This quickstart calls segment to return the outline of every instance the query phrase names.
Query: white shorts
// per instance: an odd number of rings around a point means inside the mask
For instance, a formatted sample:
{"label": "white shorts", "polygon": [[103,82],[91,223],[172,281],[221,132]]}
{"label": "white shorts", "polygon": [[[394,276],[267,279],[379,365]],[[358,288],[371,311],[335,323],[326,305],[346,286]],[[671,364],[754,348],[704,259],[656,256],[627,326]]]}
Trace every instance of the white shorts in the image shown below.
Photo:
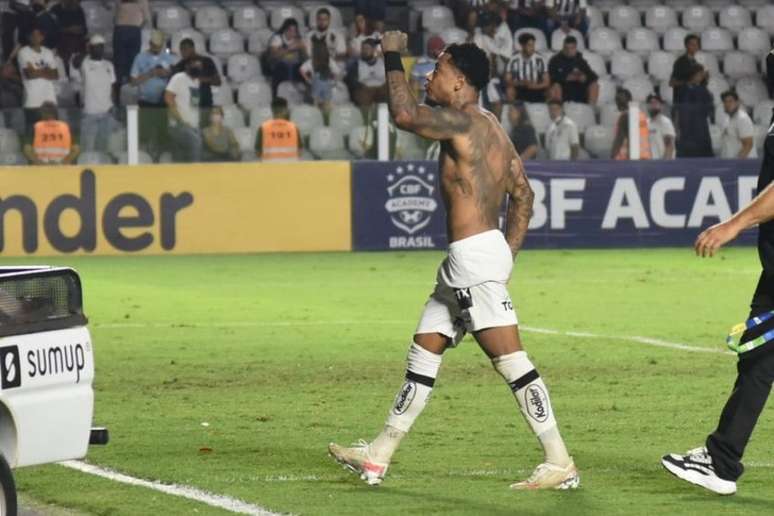
{"label": "white shorts", "polygon": [[438,333],[449,337],[454,347],[463,338],[466,332],[474,332],[489,328],[518,325],[518,320],[507,287],[513,264],[511,251],[502,233],[498,230],[491,230],[452,243],[449,247],[448,255],[439,268],[434,291],[428,299],[416,330],[417,334]]}

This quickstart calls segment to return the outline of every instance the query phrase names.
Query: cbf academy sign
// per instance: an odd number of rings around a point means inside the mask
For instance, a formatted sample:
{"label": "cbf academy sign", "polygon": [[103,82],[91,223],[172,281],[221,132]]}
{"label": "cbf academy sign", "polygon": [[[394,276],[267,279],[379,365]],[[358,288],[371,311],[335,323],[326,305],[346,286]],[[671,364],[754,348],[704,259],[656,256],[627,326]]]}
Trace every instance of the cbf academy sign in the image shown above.
{"label": "cbf academy sign", "polygon": [[[733,160],[697,159],[692,160],[627,162],[601,161],[559,162],[528,162],[526,166],[535,195],[534,210],[526,245],[533,248],[669,246],[690,245],[701,229],[728,217],[754,197],[760,163],[756,160]],[[444,208],[438,189],[438,168],[435,162],[357,162],[353,168],[353,247],[358,250],[443,248],[447,245]],[[741,236],[740,243],[753,243],[755,235],[752,231]]]}

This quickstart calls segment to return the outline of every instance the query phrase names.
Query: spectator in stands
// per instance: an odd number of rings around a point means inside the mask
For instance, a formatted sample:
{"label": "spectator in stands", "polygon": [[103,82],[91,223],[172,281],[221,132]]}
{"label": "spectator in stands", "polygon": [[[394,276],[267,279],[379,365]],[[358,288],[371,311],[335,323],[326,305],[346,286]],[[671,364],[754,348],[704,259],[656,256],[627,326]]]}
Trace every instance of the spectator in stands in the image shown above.
{"label": "spectator in stands", "polygon": [[373,30],[371,23],[363,14],[357,14],[355,17],[353,26],[351,30],[350,42],[348,51],[350,62],[353,62],[359,59],[363,41],[370,39],[379,40],[381,36],[379,33]]}
{"label": "spectator in stands", "polygon": [[30,4],[29,0],[11,0],[0,16],[0,36],[2,44],[3,56],[3,61],[8,61],[18,45],[25,46],[29,43],[29,36],[35,23],[35,14]]}
{"label": "spectator in stands", "polygon": [[281,97],[276,97],[272,102],[271,106],[273,118],[263,123],[258,130],[256,142],[256,154],[264,161],[298,160],[303,146],[300,133],[295,124],[289,120],[289,112],[287,100]]}
{"label": "spectator in stands", "polygon": [[195,57],[187,60],[185,71],[177,73],[172,76],[164,92],[164,99],[169,113],[169,132],[174,151],[176,162],[201,162],[202,138],[200,128],[200,108],[199,103],[200,87],[199,78],[202,74],[203,64],[200,58]]}
{"label": "spectator in stands", "polygon": [[545,0],[511,0],[508,14],[508,21],[510,28],[514,31],[523,28],[529,27],[538,29],[546,33],[546,38],[550,37],[548,30],[548,14]]}
{"label": "spectator in stands", "polygon": [[71,55],[85,52],[86,35],[88,31],[86,21],[86,16],[78,0],[60,0],[60,2],[51,8],[51,12],[57,21],[59,26],[59,33],[57,49],[59,55],[65,63],[69,63]]}
{"label": "spectator in stands", "polygon": [[497,64],[498,70],[502,70],[513,55],[513,39],[512,34],[507,24],[499,18],[498,14],[494,12],[486,11],[479,17],[481,28],[476,29],[473,41],[486,52],[490,59],[495,59]]}
{"label": "spectator in stands", "polygon": [[42,45],[52,50],[57,50],[59,46],[61,25],[58,19],[52,10],[57,4],[52,7],[49,6],[48,0],[32,0],[32,9],[34,13],[34,27],[40,28],[46,36]]}
{"label": "spectator in stands", "polygon": [[21,49],[17,46],[6,61],[0,67],[0,110],[8,108],[18,108],[22,106],[24,98],[24,89],[21,76],[16,65],[17,53]]}
{"label": "spectator in stands", "polygon": [[757,151],[754,144],[754,125],[746,110],[742,107],[737,93],[732,89],[721,94],[724,110],[728,116],[728,120],[724,123],[721,141],[721,157],[727,159],[748,159],[757,158]]}
{"label": "spectator in stands", "polygon": [[[619,88],[616,93],[615,99],[616,105],[619,111],[619,116],[616,123],[611,153],[611,158],[617,160],[630,160],[630,138],[629,107],[632,100],[632,95],[630,91],[623,88]],[[638,110],[638,115],[639,121],[636,129],[639,133],[639,159],[644,160],[651,159],[648,120],[645,114],[642,110]]]}
{"label": "spectator in stands", "polygon": [[180,43],[180,52],[181,60],[172,67],[172,75],[185,71],[189,61],[196,59],[202,63],[201,74],[198,79],[200,85],[199,90],[199,105],[202,112],[200,118],[205,123],[209,118],[209,111],[212,107],[214,103],[212,89],[221,85],[222,81],[216,65],[210,57],[197,54],[194,41],[190,38],[185,38]]}
{"label": "spectator in stands", "polygon": [[148,0],[119,0],[116,7],[115,22],[113,37],[113,58],[116,69],[118,84],[122,85],[129,80],[132,64],[135,58],[141,51],[142,30],[143,26],[151,26],[152,18],[149,7]]}
{"label": "spectator in stands", "polygon": [[596,105],[599,93],[598,77],[583,56],[577,49],[577,39],[569,35],[565,40],[561,51],[550,59],[548,67],[550,78],[552,82],[550,96],[556,100],[586,103]]}
{"label": "spectator in stands", "polygon": [[306,59],[307,54],[305,45],[300,35],[297,21],[293,18],[286,18],[277,32],[270,37],[267,53],[268,63],[272,79],[272,94],[276,95],[277,86],[284,81],[303,81],[299,70],[301,65]]}
{"label": "spectator in stands", "polygon": [[657,160],[666,159],[670,160],[675,158],[675,129],[672,122],[663,112],[664,103],[660,96],[652,94],[647,97],[648,111],[649,117],[648,121],[649,133],[649,138],[651,153],[651,159]]}
{"label": "spectator in stands", "polygon": [[700,64],[696,63],[690,69],[688,75],[689,79],[687,83],[676,90],[674,100],[674,119],[677,133],[676,144],[676,154],[678,158],[687,157],[714,157],[709,129],[709,119],[713,112],[713,102],[712,95],[704,84],[706,72]]}
{"label": "spectator in stands", "polygon": [[[673,89],[673,96],[677,96],[680,88],[689,82],[692,73],[698,63],[695,56],[700,49],[700,38],[695,34],[688,34],[684,39],[686,53],[679,57],[675,60],[669,84]],[[708,78],[708,73],[705,69],[700,82],[705,82]]]}
{"label": "spectator in stands", "polygon": [[535,51],[535,35],[528,33],[523,33],[518,40],[522,50],[514,56],[507,65],[504,82],[508,88],[514,90],[516,99],[526,102],[545,102],[550,84],[550,79],[545,60],[540,54]]}
{"label": "spectator in stands", "polygon": [[355,0],[354,3],[356,15],[363,15],[371,25],[374,31],[380,34],[384,32],[384,23],[386,15],[386,10],[387,0]]}
{"label": "spectator in stands", "polygon": [[72,164],[78,156],[80,152],[79,146],[73,143],[69,126],[66,122],[57,120],[57,106],[53,102],[47,101],[41,105],[40,110],[41,119],[35,123],[32,143],[24,145],[23,152],[31,164],[40,165]]}
{"label": "spectator in stands", "polygon": [[560,26],[566,26],[571,29],[579,30],[584,36],[588,30],[587,0],[546,0],[547,16],[548,17],[547,28],[549,32]]}
{"label": "spectator in stands", "polygon": [[470,9],[465,12],[463,20],[462,27],[468,34],[467,41],[473,41],[476,33],[479,29],[479,15],[477,10]]}
{"label": "spectator in stands", "polygon": [[[767,87],[770,99],[774,99],[774,48],[766,55],[766,71]],[[772,118],[772,123],[774,123],[774,118]]]}
{"label": "spectator in stands", "polygon": [[35,27],[30,35],[30,44],[20,49],[17,57],[19,69],[22,76],[25,93],[24,107],[26,132],[27,139],[32,138],[34,125],[40,118],[39,108],[46,102],[56,103],[56,90],[54,84],[59,78],[59,74],[54,54],[51,50],[43,46],[45,35],[41,29]]}
{"label": "spectator in stands", "polygon": [[237,161],[240,156],[240,148],[238,143],[231,128],[225,126],[223,111],[220,106],[215,106],[209,112],[209,125],[205,127],[202,131],[204,147],[204,161],[219,162]]}
{"label": "spectator in stands", "polygon": [[132,66],[131,75],[132,84],[139,87],[138,97],[139,113],[139,137],[141,142],[146,145],[146,150],[152,155],[160,154],[166,149],[167,128],[166,105],[164,99],[164,91],[171,74],[171,68],[177,61],[177,57],[165,50],[166,37],[161,31],[154,31],[150,36],[149,50],[140,53],[136,56]]}
{"label": "spectator in stands", "polygon": [[348,75],[348,83],[350,84],[354,101],[365,113],[369,112],[373,104],[387,101],[386,75],[383,58],[377,55],[378,44],[376,40],[368,39],[362,43],[361,57],[350,69]]}
{"label": "spectator in stands", "polygon": [[578,158],[580,147],[580,142],[578,129],[576,124],[564,114],[562,103],[556,100],[551,100],[548,102],[549,114],[552,121],[546,133],[545,140],[549,158],[553,160],[574,160]]}
{"label": "spectator in stands", "polygon": [[112,120],[111,113],[114,103],[114,90],[113,86],[116,81],[115,71],[112,63],[104,58],[104,51],[105,39],[100,35],[95,35],[90,38],[88,49],[88,56],[81,59],[79,55],[74,61],[73,79],[82,83],[82,94],[83,112],[81,120],[80,145],[84,151],[94,151],[107,152],[109,137],[112,131],[111,124]]}
{"label": "spectator in stands", "polygon": [[306,36],[306,45],[307,53],[311,56],[313,43],[316,40],[324,42],[327,46],[330,56],[335,59],[342,59],[346,58],[347,51],[346,40],[344,36],[330,27],[331,15],[328,8],[322,7],[316,11],[316,25],[315,29],[308,32]]}
{"label": "spectator in stands", "polygon": [[524,104],[519,101],[509,106],[508,117],[511,127],[510,138],[514,146],[522,159],[527,160],[535,159],[538,152],[538,141],[535,129],[532,125]]}
{"label": "spectator in stands", "polygon": [[329,53],[329,50],[323,39],[313,39],[312,44],[311,53],[312,57],[303,64],[300,69],[301,75],[310,87],[310,92],[313,103],[321,109],[323,113],[327,116],[330,112],[333,89],[337,80],[342,74],[341,68]]}
{"label": "spectator in stands", "polygon": [[434,70],[438,57],[445,47],[445,43],[440,36],[434,35],[428,40],[426,46],[426,55],[417,59],[411,69],[410,76],[410,82],[413,90],[418,99],[424,99],[425,93],[425,87],[427,80],[427,75]]}

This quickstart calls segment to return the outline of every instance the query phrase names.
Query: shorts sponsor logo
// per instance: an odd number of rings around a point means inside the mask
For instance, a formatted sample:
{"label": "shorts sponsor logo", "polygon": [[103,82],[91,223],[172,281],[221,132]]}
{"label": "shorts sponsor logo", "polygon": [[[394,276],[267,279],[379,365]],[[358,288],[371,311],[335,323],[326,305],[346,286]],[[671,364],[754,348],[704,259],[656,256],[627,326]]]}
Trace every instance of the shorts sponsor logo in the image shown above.
{"label": "shorts sponsor logo", "polygon": [[15,388],[21,386],[21,375],[19,351],[17,346],[8,346],[0,348],[0,384],[3,389]]}
{"label": "shorts sponsor logo", "polygon": [[394,226],[405,232],[409,236],[395,236],[390,238],[390,247],[435,247],[431,237],[423,235],[412,236],[428,226],[439,206],[433,195],[435,188],[433,184],[435,177],[422,165],[415,165],[410,163],[406,165],[398,165],[395,170],[386,176],[388,182],[387,191],[389,198],[384,206]]}
{"label": "shorts sponsor logo", "polygon": [[459,307],[463,310],[471,308],[473,305],[473,301],[471,293],[469,287],[464,289],[455,289],[454,291]]}
{"label": "shorts sponsor logo", "polygon": [[397,396],[393,410],[395,415],[401,415],[407,410],[413,401],[417,390],[415,382],[411,381],[407,381],[403,386]]}
{"label": "shorts sponsor logo", "polygon": [[548,399],[544,390],[538,384],[530,384],[525,390],[525,399],[528,415],[537,422],[544,422],[548,419],[549,411]]}
{"label": "shorts sponsor logo", "polygon": [[506,300],[501,303],[505,311],[513,311],[513,305],[511,300]]}

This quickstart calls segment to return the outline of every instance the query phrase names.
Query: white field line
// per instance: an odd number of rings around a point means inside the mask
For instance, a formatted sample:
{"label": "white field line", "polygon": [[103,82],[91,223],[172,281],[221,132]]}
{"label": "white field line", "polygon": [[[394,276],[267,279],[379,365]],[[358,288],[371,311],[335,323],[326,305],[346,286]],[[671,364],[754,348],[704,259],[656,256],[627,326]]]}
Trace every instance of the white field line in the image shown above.
{"label": "white field line", "polygon": [[[409,321],[399,320],[322,320],[318,321],[243,321],[219,323],[180,324],[174,323],[117,323],[95,324],[96,329],[163,328],[226,328],[249,327],[297,327],[320,326],[368,326],[391,325],[406,325],[413,324]],[[526,326],[519,326],[520,331],[524,332],[575,338],[584,338],[627,341],[650,346],[693,352],[723,354],[734,354],[719,347],[704,347],[641,336],[609,335],[578,331],[566,331]]]}
{"label": "white field line", "polygon": [[258,516],[279,516],[279,514],[258,506],[227,496],[209,493],[193,487],[174,484],[164,484],[158,481],[151,481],[140,479],[104,468],[78,461],[71,460],[60,463],[62,466],[121,483],[148,488],[167,494],[181,497],[196,501],[234,513]]}

